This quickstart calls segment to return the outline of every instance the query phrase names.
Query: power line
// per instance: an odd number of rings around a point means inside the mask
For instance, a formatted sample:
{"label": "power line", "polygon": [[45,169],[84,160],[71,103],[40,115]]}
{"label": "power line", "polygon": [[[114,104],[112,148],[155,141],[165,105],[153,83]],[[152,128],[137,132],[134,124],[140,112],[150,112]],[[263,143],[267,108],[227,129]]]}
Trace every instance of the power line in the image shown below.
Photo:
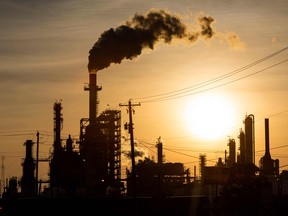
{"label": "power line", "polygon": [[196,92],[188,94],[184,94],[192,91],[195,90],[206,87],[212,84],[220,81],[248,69],[269,59],[275,56],[288,49],[288,47],[286,47],[265,57],[245,66],[231,72],[223,75],[204,82],[199,84],[194,85],[186,88],[174,91],[156,95],[149,96],[145,97],[133,98],[133,100],[146,99],[148,100],[144,100],[140,102],[142,103],[155,102],[173,99],[190,95],[195,94],[206,91],[226,85],[232,83],[259,73],[279,65],[287,61],[288,61],[288,59],[286,59],[273,65],[257,71],[255,72],[242,77],[223,84]]}
{"label": "power line", "polygon": [[30,135],[34,135],[34,133],[20,133],[16,134],[4,134],[0,135],[1,136],[23,136]]}
{"label": "power line", "polygon": [[[169,151],[182,155],[194,158],[199,158],[199,157],[191,155],[192,154],[187,154],[183,153],[183,151],[188,152],[194,151],[195,152],[215,153],[215,150],[200,149],[194,148],[190,148],[186,147],[178,148],[171,146],[165,146],[167,147],[163,147],[163,149]],[[149,145],[154,146],[156,145],[145,141],[140,141],[138,142],[142,144],[142,145],[150,150],[154,153],[156,153],[150,149],[152,148],[150,148],[143,144],[144,143],[148,144]]]}
{"label": "power line", "polygon": [[183,95],[178,96],[176,96],[180,94],[171,95],[173,96],[168,96],[156,99],[149,100],[143,101],[140,102],[142,103],[153,102],[157,102],[162,101],[174,99],[178,98],[192,95],[208,91],[209,90],[215,89],[232,83],[249,77],[257,74],[264,71],[272,68],[288,61],[288,59],[286,59],[282,61],[270,66],[263,69],[259,70],[255,72],[239,78],[222,84],[220,84],[216,86],[202,90],[196,92]]}
{"label": "power line", "polygon": [[[269,149],[272,150],[282,148],[288,147],[288,145],[282,145],[284,146],[279,146],[271,148]],[[266,150],[260,150],[256,151],[256,153],[259,152],[263,152]]]}

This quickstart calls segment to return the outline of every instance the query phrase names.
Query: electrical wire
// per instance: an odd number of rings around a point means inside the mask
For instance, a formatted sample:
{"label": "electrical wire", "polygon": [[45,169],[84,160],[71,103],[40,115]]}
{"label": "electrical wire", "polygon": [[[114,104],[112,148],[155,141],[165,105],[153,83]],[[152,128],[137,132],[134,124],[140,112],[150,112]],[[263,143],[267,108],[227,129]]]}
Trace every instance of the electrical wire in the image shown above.
{"label": "electrical wire", "polygon": [[[193,93],[189,93],[190,92],[198,89],[203,88],[220,81],[232,76],[248,69],[269,59],[287,50],[288,48],[288,47],[286,47],[273,53],[263,58],[249,64],[224,75],[220,76],[204,82],[202,83],[187,87],[182,89],[160,94],[149,96],[143,97],[133,98],[133,100],[140,100],[140,103],[156,102],[161,101],[173,99],[199,93],[220,87],[240,80],[257,74],[264,71],[272,68],[281,64],[285,63],[288,59],[286,59],[271,66],[267,67],[263,69],[239,78],[228,82],[223,84],[199,91]],[[140,99],[147,99],[142,101]],[[184,94],[184,93],[188,93],[190,94]]]}
{"label": "electrical wire", "polygon": [[153,102],[157,102],[169,100],[192,95],[208,91],[209,90],[215,89],[226,85],[232,83],[249,77],[257,74],[264,71],[272,68],[288,61],[288,59],[286,59],[273,65],[257,71],[251,74],[249,74],[245,76],[239,78],[225,83],[223,84],[206,89],[192,93],[178,96],[170,97],[172,96],[157,99],[153,100],[151,100],[141,101],[141,103]]}

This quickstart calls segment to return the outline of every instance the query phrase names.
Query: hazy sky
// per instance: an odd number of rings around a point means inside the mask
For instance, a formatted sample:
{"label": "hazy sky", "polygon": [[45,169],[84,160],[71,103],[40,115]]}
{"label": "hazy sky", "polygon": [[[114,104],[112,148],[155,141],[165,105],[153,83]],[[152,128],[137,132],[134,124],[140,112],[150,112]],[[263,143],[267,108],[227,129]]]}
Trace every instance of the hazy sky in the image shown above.
{"label": "hazy sky", "polygon": [[[269,117],[270,127],[270,152],[273,159],[279,159],[281,170],[286,169],[288,164],[287,144],[288,136],[288,79],[287,68],[288,2],[284,0],[269,1],[203,0],[165,0],[158,1],[122,0],[68,1],[2,0],[0,4],[0,130],[0,156],[4,156],[5,177],[16,176],[21,177],[22,173],[21,161],[25,154],[24,142],[28,139],[36,140],[36,131],[40,131],[40,158],[48,158],[53,144],[53,106],[56,101],[62,100],[64,123],[62,133],[63,140],[70,134],[77,140],[80,129],[80,119],[89,116],[88,92],[84,92],[84,83],[88,82],[88,61],[89,51],[98,40],[102,34],[111,28],[115,29],[131,19],[136,13],[145,15],[151,9],[158,10],[162,9],[178,17],[192,31],[199,31],[198,17],[207,16],[214,18],[211,26],[215,34],[208,40],[200,36],[193,44],[183,40],[173,40],[168,44],[160,40],[153,49],[145,48],[140,55],[130,61],[125,59],[119,64],[113,64],[97,73],[98,84],[104,88],[99,93],[99,113],[107,108],[122,109],[122,125],[129,120],[125,107],[119,107],[119,103],[127,103],[129,99],[142,105],[136,107],[133,117],[135,138],[139,147],[151,157],[156,157],[155,143],[160,135],[163,141],[166,162],[182,162],[187,168],[199,165],[199,154],[206,154],[208,165],[214,165],[219,157],[225,158],[224,151],[228,149],[227,143],[229,138],[235,139],[237,147],[239,143],[238,135],[246,115],[253,114],[255,119],[256,166],[264,153],[265,140],[264,133],[264,119]],[[211,126],[217,124],[219,129],[227,121],[225,134],[212,140],[203,140],[192,124],[196,122],[200,128],[201,120],[206,121],[208,115],[210,122],[205,122],[204,127],[211,132],[217,130]],[[44,167],[39,176],[44,178],[48,171]],[[129,143],[123,143],[123,150],[129,149]],[[122,129],[123,136],[128,138],[129,134]],[[201,107],[203,100],[207,104]],[[223,107],[217,108],[220,103]]]}

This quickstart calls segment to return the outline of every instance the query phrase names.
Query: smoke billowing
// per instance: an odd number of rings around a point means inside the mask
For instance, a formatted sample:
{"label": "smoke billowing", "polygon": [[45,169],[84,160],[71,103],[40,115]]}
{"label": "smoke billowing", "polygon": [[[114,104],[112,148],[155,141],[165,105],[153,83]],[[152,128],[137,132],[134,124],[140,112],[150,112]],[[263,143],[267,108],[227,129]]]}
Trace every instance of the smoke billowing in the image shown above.
{"label": "smoke billowing", "polygon": [[215,20],[210,16],[203,16],[199,18],[197,25],[193,31],[189,31],[187,25],[184,24],[178,16],[172,15],[163,10],[151,10],[146,15],[136,14],[133,16],[131,20],[120,26],[115,29],[112,28],[102,33],[100,37],[89,52],[89,57],[88,70],[90,71],[94,70],[98,71],[105,68],[109,67],[111,63],[120,64],[122,60],[127,59],[132,60],[141,54],[143,49],[146,48],[153,49],[156,43],[162,41],[167,44],[171,43],[173,39],[184,39],[192,43],[196,41],[200,38],[207,40],[212,38],[215,34],[215,31],[213,30],[211,25]]}

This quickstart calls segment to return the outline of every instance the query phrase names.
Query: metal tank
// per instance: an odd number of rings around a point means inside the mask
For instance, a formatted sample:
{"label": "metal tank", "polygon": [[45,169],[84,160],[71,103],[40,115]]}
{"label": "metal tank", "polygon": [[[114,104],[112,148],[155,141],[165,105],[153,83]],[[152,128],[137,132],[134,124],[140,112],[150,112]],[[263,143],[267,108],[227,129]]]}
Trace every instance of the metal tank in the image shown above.
{"label": "metal tank", "polygon": [[238,137],[240,142],[240,153],[238,161],[239,164],[245,164],[246,160],[245,144],[245,134],[243,130],[241,128],[240,133]]}
{"label": "metal tank", "polygon": [[227,162],[227,166],[229,167],[233,166],[236,162],[236,144],[235,139],[230,138],[228,143],[229,149],[229,156]]}

